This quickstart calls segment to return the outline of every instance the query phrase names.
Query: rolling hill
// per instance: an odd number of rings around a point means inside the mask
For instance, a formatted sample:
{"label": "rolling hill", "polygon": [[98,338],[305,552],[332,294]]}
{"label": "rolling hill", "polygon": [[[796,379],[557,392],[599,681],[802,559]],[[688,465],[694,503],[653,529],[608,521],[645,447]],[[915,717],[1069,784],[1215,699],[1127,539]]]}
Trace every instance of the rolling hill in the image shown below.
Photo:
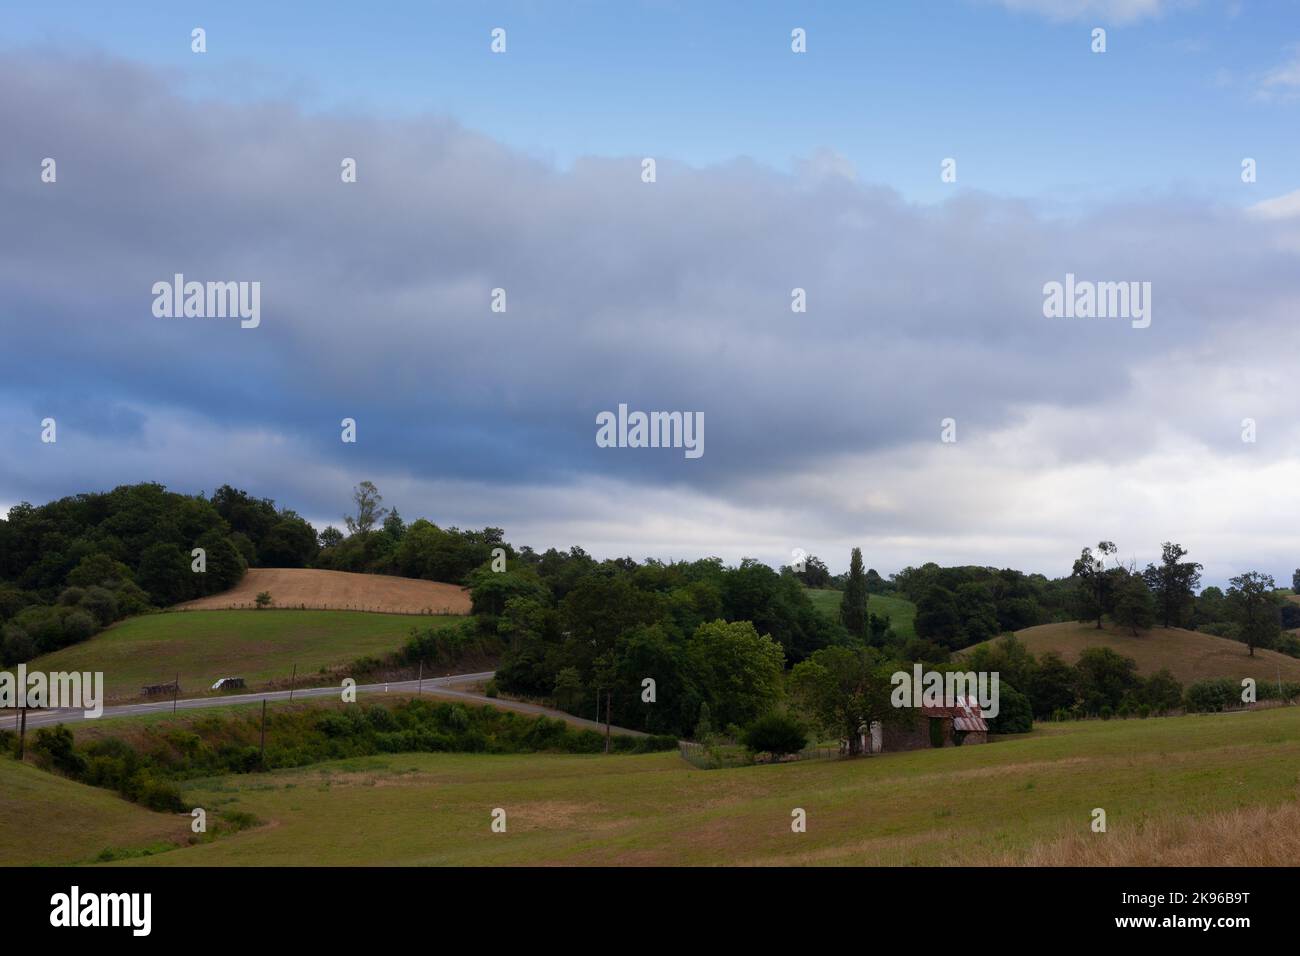
{"label": "rolling hill", "polygon": [[[914,623],[916,608],[913,603],[903,598],[872,594],[868,600],[868,613],[880,616],[888,616],[895,632],[904,640],[915,637]],[[834,589],[806,589],[807,594],[814,607],[838,621],[842,592]]]}
{"label": "rolling hill", "polygon": [[471,608],[468,590],[456,585],[402,577],[323,570],[286,568],[282,569],[250,569],[236,587],[227,591],[177,605],[177,609],[196,610],[252,608],[259,593],[265,591],[271,593],[276,607],[293,608],[366,611],[402,614],[468,614]]}
{"label": "rolling hill", "polygon": [[79,783],[6,757],[0,759],[0,866],[62,865],[93,861],[102,851],[126,851],[159,850],[182,844],[189,835],[188,816],[153,812],[121,798],[111,792]]}
{"label": "rolling hill", "polygon": [[[1295,766],[1300,754],[1300,708],[1277,708],[1253,713],[1053,724],[988,745],[925,750],[854,760],[818,760],[710,771],[697,770],[674,753],[617,756],[583,755],[394,754],[330,762],[297,769],[197,780],[184,789],[194,806],[225,804],[275,824],[255,827],[209,843],[130,862],[145,865],[722,865],[1091,864],[1294,865],[1300,857]],[[491,833],[488,815],[495,806],[507,811],[508,835]],[[1110,830],[1105,835],[1090,832],[1091,809],[1105,806]],[[807,833],[791,833],[791,807],[806,809]]]}
{"label": "rolling hill", "polygon": [[1099,631],[1092,623],[1068,622],[1030,627],[1015,634],[1036,657],[1054,650],[1068,663],[1073,663],[1084,648],[1104,646],[1136,661],[1140,673],[1145,676],[1166,667],[1184,686],[1200,679],[1222,677],[1236,680],[1251,676],[1260,682],[1278,680],[1300,681],[1300,659],[1258,648],[1253,658],[1248,655],[1246,646],[1239,642],[1185,629],[1156,627],[1135,637],[1126,629],[1118,629],[1109,625]]}
{"label": "rolling hill", "polygon": [[272,680],[287,680],[295,666],[302,681],[323,669],[346,665],[364,656],[379,657],[401,648],[414,628],[445,627],[461,619],[454,616],[412,616],[348,611],[296,610],[217,610],[200,612],[176,611],[135,617],[115,625],[84,642],[38,657],[27,665],[31,671],[103,671],[108,698],[125,699],[139,697],[142,686],[172,681],[179,672],[182,697],[209,694],[212,683],[224,676],[244,677],[250,689]]}

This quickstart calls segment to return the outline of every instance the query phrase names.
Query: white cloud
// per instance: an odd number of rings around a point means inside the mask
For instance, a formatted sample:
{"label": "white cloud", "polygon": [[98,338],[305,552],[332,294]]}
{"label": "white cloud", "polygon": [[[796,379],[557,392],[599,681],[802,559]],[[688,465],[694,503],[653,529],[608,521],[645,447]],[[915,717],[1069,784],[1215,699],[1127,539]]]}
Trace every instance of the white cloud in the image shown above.
{"label": "white cloud", "polygon": [[1159,16],[1172,5],[1166,0],[996,0],[1003,6],[1014,11],[1038,14],[1054,20],[1076,20],[1086,17],[1100,18],[1108,22],[1123,23]]}
{"label": "white cloud", "polygon": [[1289,100],[1300,96],[1300,45],[1292,45],[1290,59],[1269,71],[1260,79],[1257,94],[1259,98],[1267,100],[1274,99]]}

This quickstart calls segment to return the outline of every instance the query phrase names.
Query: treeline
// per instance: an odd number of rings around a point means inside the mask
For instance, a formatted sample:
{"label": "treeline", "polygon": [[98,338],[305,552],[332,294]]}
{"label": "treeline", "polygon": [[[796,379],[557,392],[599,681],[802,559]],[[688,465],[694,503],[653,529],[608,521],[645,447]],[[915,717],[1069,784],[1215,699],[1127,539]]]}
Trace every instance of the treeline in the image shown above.
{"label": "treeline", "polygon": [[[477,531],[444,530],[422,519],[407,527],[396,513],[379,507],[381,497],[368,481],[356,489],[357,515],[345,518],[349,536],[330,526],[318,535],[312,525],[293,510],[224,484],[210,496],[178,494],[154,483],[121,486],[109,492],[80,494],[37,506],[21,502],[0,523],[0,666],[10,666],[88,638],[116,620],[227,590],[237,584],[249,567],[318,568],[390,574],[462,584],[504,544],[500,528]],[[203,573],[199,573],[194,549],[202,549]]]}
{"label": "treeline", "polygon": [[[82,640],[120,618],[231,588],[261,555],[278,562],[290,556],[281,548],[290,537],[314,536],[310,525],[293,513],[224,485],[210,498],[172,493],[159,484],[146,483],[65,498],[37,507],[24,502],[10,509],[7,520],[0,520],[0,660],[7,666]],[[195,548],[204,550],[205,573],[194,573]]]}
{"label": "treeline", "polygon": [[[1202,712],[1222,710],[1243,705],[1243,685],[1228,678],[1205,679],[1184,687],[1166,668],[1144,677],[1139,674],[1136,661],[1107,647],[1084,648],[1075,664],[1068,664],[1054,651],[1036,657],[1014,635],[1009,635],[967,653],[956,670],[999,673],[1005,698],[1008,683],[1027,698],[1034,717],[1041,720],[1155,716],[1180,710]],[[1264,680],[1255,687],[1256,700],[1293,699],[1300,695],[1300,682],[1270,683]]]}
{"label": "treeline", "polygon": [[[1300,638],[1286,632],[1300,627],[1300,607],[1264,572],[1248,571],[1231,578],[1228,590],[1208,586],[1199,593],[1202,565],[1186,559],[1189,553],[1178,543],[1163,542],[1160,560],[1141,569],[1118,561],[1115,543],[1103,540],[1095,547],[1084,548],[1068,576],[1054,579],[1009,569],[967,566],[941,567],[933,563],[903,569],[884,583],[874,571],[866,571],[866,590],[872,594],[895,594],[913,602],[917,607],[915,630],[920,639],[952,652],[1034,625],[1070,621],[1093,621],[1099,628],[1106,620],[1135,634],[1156,626],[1194,629],[1246,643],[1248,655],[1257,647],[1275,649],[1300,658]],[[830,579],[830,585],[848,591],[854,570],[846,576]],[[1300,586],[1300,569],[1292,583]]]}
{"label": "treeline", "polygon": [[505,692],[550,699],[577,714],[602,717],[608,705],[614,723],[658,733],[689,735],[706,706],[718,726],[746,724],[771,708],[780,696],[785,662],[796,663],[820,648],[850,641],[844,626],[816,612],[797,578],[750,559],[728,568],[717,558],[688,562],[635,561],[629,558],[597,562],[576,546],[568,551],[521,549],[504,572],[478,571],[473,578],[472,606],[483,627],[493,629],[508,645],[497,671],[497,682]]}

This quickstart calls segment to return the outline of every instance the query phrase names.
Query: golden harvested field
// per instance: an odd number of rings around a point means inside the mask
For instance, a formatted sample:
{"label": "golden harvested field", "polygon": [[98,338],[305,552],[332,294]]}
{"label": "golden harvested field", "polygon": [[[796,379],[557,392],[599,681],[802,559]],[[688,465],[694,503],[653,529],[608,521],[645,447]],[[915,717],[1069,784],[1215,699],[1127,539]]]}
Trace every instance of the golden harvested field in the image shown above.
{"label": "golden harvested field", "polygon": [[420,614],[425,613],[466,614],[470,612],[469,590],[456,585],[401,577],[309,569],[250,569],[240,583],[231,590],[178,605],[176,609],[226,609],[253,606],[258,593],[265,591],[271,593],[275,607],[342,610],[358,610],[389,613]]}

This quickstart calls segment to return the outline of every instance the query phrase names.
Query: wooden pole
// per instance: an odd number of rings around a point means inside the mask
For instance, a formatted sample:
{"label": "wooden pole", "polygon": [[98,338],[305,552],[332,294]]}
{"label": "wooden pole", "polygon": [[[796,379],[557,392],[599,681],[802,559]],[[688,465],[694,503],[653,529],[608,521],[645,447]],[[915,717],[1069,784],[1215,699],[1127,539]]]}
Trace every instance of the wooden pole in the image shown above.
{"label": "wooden pole", "polygon": [[25,749],[25,735],[27,708],[24,706],[21,711],[20,722],[19,747],[18,752],[18,760],[21,761],[24,759]]}
{"label": "wooden pole", "polygon": [[419,677],[417,690],[417,694],[420,695],[422,694],[422,678],[423,664],[422,659],[419,664]]}
{"label": "wooden pole", "polygon": [[179,688],[179,674],[177,673],[174,685],[173,704],[173,714],[176,714],[177,704],[177,700]]}
{"label": "wooden pole", "polygon": [[289,699],[292,703],[294,692],[294,686],[296,682],[296,663],[293,667],[293,671],[291,676],[290,697]]}
{"label": "wooden pole", "polygon": [[260,749],[260,762],[264,764],[266,726],[266,718],[267,702],[265,697],[262,702],[261,732]]}
{"label": "wooden pole", "polygon": [[610,711],[611,691],[607,689],[606,702],[606,726],[605,753],[608,754],[610,749],[610,727],[611,715]]}

